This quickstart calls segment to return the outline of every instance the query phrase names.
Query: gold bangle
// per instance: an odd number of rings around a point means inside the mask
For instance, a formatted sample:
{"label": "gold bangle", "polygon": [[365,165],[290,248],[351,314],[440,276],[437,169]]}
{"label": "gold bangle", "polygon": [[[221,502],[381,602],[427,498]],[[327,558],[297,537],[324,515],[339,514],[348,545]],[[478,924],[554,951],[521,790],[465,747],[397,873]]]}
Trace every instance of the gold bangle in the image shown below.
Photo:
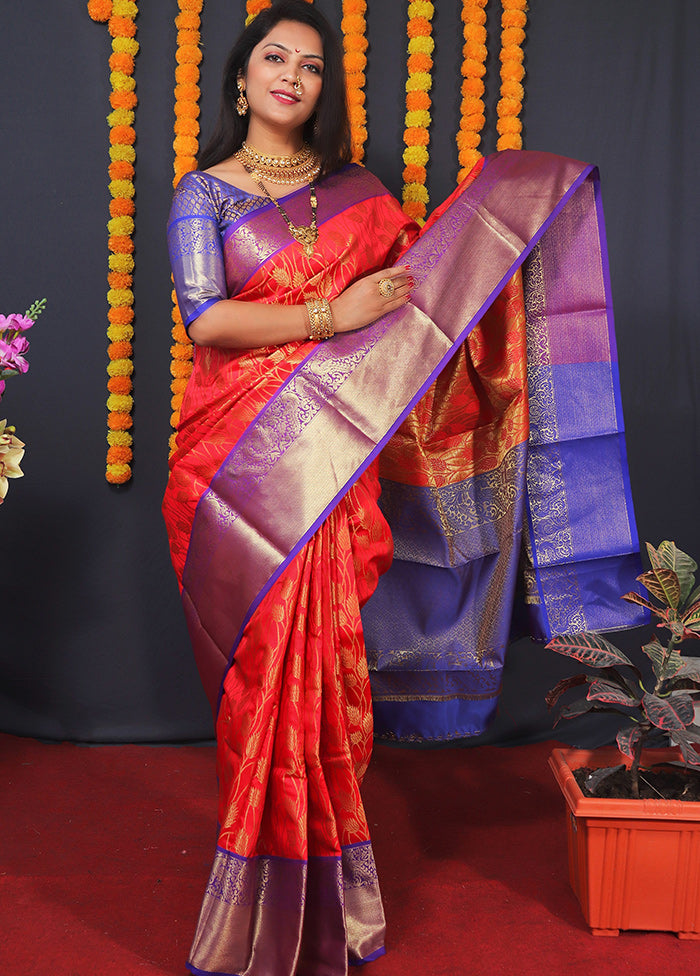
{"label": "gold bangle", "polygon": [[330,305],[327,299],[322,298],[320,299],[310,299],[305,302],[309,319],[309,338],[313,341],[320,341],[332,337],[335,333]]}

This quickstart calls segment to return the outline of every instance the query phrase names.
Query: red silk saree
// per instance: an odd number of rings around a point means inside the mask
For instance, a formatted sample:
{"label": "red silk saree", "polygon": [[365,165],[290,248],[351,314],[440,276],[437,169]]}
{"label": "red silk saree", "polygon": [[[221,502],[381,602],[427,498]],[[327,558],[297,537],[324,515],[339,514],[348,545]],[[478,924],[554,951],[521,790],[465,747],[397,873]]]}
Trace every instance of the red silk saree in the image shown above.
{"label": "red silk saree", "polygon": [[[369,327],[331,340],[244,351],[197,348],[163,506],[173,559],[200,672],[216,713],[220,794],[218,847],[190,959],[191,972],[257,976],[336,976],[383,953],[384,919],[359,787],[371,752],[373,717],[365,643],[370,649],[376,720],[387,737],[439,739],[478,732],[493,711],[518,585],[537,634],[565,621],[629,627],[634,611],[616,607],[620,579],[633,586],[637,545],[626,471],[596,179],[589,166],[537,153],[501,153],[479,168],[419,234],[381,184],[362,168],[350,166],[318,184],[319,242],[308,259],[270,203],[199,172],[184,177],[176,192],[168,233],[178,298],[186,324],[220,298],[299,304],[311,296],[332,298],[357,277],[391,264],[403,253],[417,282],[410,304]],[[603,531],[588,524],[597,503],[589,488],[596,465],[605,469],[599,485],[615,512]],[[308,192],[302,189],[283,200],[292,222],[308,219]],[[595,417],[576,422],[561,404],[572,397],[595,405]],[[574,253],[580,284],[575,307],[561,278]],[[382,465],[382,513],[377,464]]]}

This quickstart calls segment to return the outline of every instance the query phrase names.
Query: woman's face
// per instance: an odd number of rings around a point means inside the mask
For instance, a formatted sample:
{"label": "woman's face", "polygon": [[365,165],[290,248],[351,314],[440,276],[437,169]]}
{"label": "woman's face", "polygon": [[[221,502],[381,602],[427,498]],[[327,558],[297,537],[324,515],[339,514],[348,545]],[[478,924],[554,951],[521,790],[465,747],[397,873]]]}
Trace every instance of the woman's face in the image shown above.
{"label": "woman's face", "polygon": [[312,27],[293,21],[280,21],[252,51],[245,75],[245,85],[250,114],[250,125],[273,129],[290,134],[300,129],[313,113],[321,93],[324,63],[321,37]]}

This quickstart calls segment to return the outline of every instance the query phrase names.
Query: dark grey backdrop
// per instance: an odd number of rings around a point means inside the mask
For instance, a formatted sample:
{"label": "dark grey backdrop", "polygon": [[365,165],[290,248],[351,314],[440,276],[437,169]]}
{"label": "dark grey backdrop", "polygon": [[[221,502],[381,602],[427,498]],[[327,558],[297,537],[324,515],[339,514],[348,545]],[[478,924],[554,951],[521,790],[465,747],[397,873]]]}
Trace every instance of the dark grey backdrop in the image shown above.
{"label": "dark grey backdrop", "polygon": [[[24,480],[13,482],[0,512],[0,729],[24,735],[94,741],[177,741],[209,738],[212,724],[190,654],[159,509],[165,479],[169,413],[170,283],[163,233],[171,194],[175,0],[142,0],[139,5],[137,217],[135,422],[136,454],[133,483],[117,489],[104,481],[106,414],[106,275],[108,56],[107,28],[90,20],[84,0],[2,0],[3,28],[0,46],[3,181],[0,312],[23,311],[35,297],[47,296],[50,308],[33,331],[29,375],[9,382],[0,410],[28,443]],[[698,323],[696,230],[700,225],[697,179],[700,5],[694,0],[530,0],[527,54],[526,148],[549,150],[598,163],[602,172],[632,482],[641,538],[670,538],[696,555],[700,554],[696,501],[698,466]],[[398,0],[370,0],[368,94],[370,136],[366,162],[394,192],[400,193],[407,6]],[[429,190],[436,204],[453,188],[457,170],[454,136],[458,122],[461,45],[460,0],[437,0],[435,99]],[[565,661],[524,640],[511,648],[500,715],[486,740],[515,741],[550,734],[541,695],[568,668]],[[204,0],[203,127],[209,129],[217,100],[221,64],[243,18],[243,0]],[[601,738],[585,720],[565,733],[584,743]],[[490,58],[489,124],[493,132],[497,61]],[[338,24],[341,0],[317,0],[321,8]],[[624,636],[628,648],[639,643],[635,634]],[[501,9],[491,0],[493,24]]]}

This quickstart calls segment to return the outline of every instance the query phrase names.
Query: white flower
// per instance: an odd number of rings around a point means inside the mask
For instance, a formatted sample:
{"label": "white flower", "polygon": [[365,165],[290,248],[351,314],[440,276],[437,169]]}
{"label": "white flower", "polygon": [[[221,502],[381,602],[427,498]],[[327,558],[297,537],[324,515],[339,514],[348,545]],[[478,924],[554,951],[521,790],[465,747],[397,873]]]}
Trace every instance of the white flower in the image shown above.
{"label": "white flower", "polygon": [[8,479],[22,477],[23,473],[19,466],[24,454],[25,444],[15,436],[14,428],[7,428],[7,421],[3,419],[0,423],[0,504],[4,500],[8,489]]}

